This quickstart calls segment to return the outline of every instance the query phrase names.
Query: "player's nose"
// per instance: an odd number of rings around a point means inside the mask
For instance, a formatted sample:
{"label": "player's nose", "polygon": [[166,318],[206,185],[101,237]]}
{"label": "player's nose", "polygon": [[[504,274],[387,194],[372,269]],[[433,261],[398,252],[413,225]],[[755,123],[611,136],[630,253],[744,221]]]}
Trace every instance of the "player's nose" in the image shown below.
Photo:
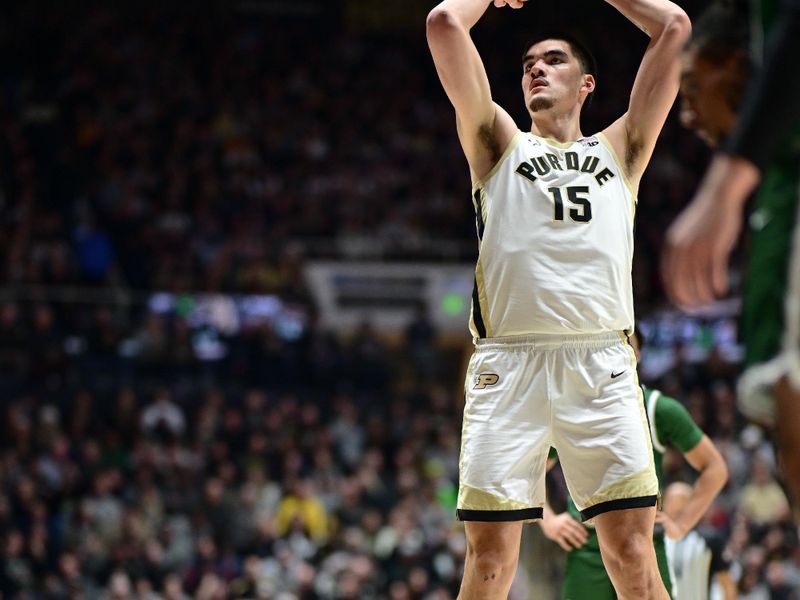
{"label": "player's nose", "polygon": [[542,66],[541,60],[533,65],[530,71],[531,78],[534,79],[544,76],[545,72]]}

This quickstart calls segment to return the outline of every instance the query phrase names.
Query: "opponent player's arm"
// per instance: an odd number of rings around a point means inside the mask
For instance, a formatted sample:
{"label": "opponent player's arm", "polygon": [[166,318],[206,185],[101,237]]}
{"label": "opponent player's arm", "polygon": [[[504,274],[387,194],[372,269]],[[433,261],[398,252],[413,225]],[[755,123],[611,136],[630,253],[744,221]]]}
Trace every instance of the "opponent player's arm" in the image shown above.
{"label": "opponent player's arm", "polygon": [[[657,520],[663,523],[668,536],[674,539],[680,539],[695,527],[726,483],[728,478],[728,470],[724,459],[708,436],[704,435],[695,447],[684,453],[684,457],[699,474],[692,488],[692,493],[682,511],[677,515],[665,516],[661,513]],[[672,523],[665,522],[668,518]]]}
{"label": "opponent player's arm", "polygon": [[[545,537],[557,543],[563,550],[568,551],[582,547],[588,539],[586,528],[567,512],[556,514],[546,500],[543,509],[543,518],[539,523]],[[552,449],[545,466],[548,473],[558,462],[556,455]]]}
{"label": "opponent player's arm", "polygon": [[481,178],[491,170],[516,132],[516,126],[510,116],[492,101],[490,86],[481,58],[470,36],[470,30],[478,21],[488,7],[487,0],[444,0],[429,13],[426,24],[428,44],[441,82],[456,112],[459,137],[474,178]]}
{"label": "opponent player's arm", "polygon": [[556,514],[546,501],[543,510],[543,518],[539,523],[544,534],[547,538],[555,542],[564,550],[568,552],[581,547],[585,544],[588,538],[588,534],[585,527],[567,512]]}
{"label": "opponent player's arm", "polygon": [[658,136],[678,93],[680,70],[680,54],[691,32],[691,24],[687,15],[679,6],[668,0],[606,0],[647,34],[651,38],[637,73],[632,89],[627,112],[604,132],[620,158],[631,182],[637,185],[654,149]]}

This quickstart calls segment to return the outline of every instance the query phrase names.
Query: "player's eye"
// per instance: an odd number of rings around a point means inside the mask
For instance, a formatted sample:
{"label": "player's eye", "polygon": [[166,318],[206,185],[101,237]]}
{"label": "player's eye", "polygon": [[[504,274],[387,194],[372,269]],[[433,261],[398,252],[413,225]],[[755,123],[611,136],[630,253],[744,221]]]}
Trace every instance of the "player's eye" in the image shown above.
{"label": "player's eye", "polygon": [[532,63],[529,63],[524,66],[524,70],[526,73],[530,71],[532,67]]}
{"label": "player's eye", "polygon": [[550,62],[550,64],[560,64],[564,62],[559,58],[552,58]]}

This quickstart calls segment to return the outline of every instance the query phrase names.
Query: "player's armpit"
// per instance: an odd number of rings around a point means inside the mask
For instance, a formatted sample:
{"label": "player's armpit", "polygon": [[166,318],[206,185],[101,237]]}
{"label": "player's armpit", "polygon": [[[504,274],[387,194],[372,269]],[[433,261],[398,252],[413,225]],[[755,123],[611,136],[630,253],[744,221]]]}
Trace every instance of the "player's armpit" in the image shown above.
{"label": "player's armpit", "polygon": [[460,143],[470,166],[473,183],[484,178],[502,158],[518,129],[512,118],[500,105],[494,105],[495,110],[492,123],[480,124],[476,130],[463,124],[457,114],[457,131]]}
{"label": "player's armpit", "polygon": [[459,138],[474,176],[480,178],[490,171],[516,132],[516,127],[510,116],[492,101],[490,87],[483,63],[469,33],[471,27],[478,21],[488,6],[483,0],[445,0],[429,13],[426,24],[428,44],[441,82],[457,114]]}

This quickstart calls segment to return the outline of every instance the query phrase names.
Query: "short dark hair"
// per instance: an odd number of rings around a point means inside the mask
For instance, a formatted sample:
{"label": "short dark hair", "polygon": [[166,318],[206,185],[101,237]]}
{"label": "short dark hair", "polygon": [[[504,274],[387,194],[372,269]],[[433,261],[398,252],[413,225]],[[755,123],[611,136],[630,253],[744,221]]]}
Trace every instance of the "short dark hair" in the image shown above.
{"label": "short dark hair", "polygon": [[597,64],[593,55],[586,45],[574,34],[562,31],[545,31],[531,38],[523,50],[523,60],[529,49],[534,45],[542,41],[549,39],[553,39],[565,41],[570,47],[570,49],[578,61],[584,74],[591,74],[597,78]]}
{"label": "short dark hair", "polygon": [[749,46],[749,26],[747,5],[740,0],[715,0],[700,16],[693,25],[693,29],[691,37],[687,44],[687,48],[696,48],[699,56],[717,65],[724,63],[732,56],[738,52],[747,53]]}
{"label": "short dark hair", "polygon": [[[595,57],[579,37],[571,33],[558,30],[548,30],[540,33],[531,38],[523,50],[522,58],[523,60],[532,46],[542,41],[550,39],[561,40],[568,44],[572,53],[576,58],[584,74],[592,74],[597,80],[597,63]],[[591,102],[594,92],[593,90],[587,96],[583,106],[587,107]]]}

